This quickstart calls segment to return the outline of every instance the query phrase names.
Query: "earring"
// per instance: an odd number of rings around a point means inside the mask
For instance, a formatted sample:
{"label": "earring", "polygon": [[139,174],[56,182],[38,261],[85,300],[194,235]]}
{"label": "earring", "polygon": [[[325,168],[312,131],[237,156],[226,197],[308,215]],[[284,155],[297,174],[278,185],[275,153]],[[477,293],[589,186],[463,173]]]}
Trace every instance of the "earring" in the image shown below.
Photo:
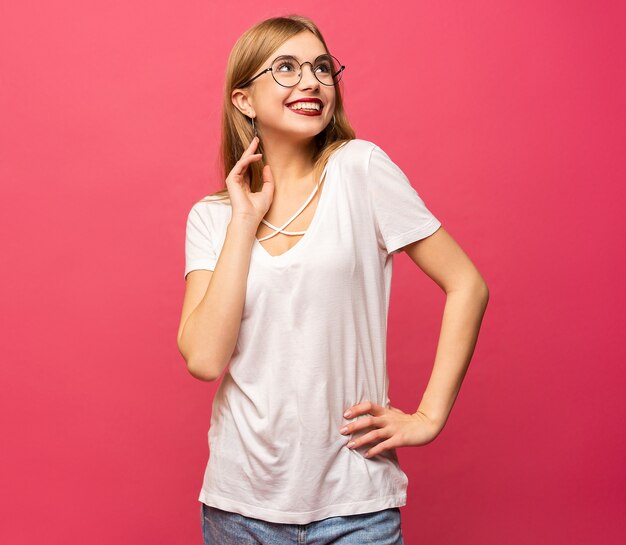
{"label": "earring", "polygon": [[[258,136],[258,134],[257,130],[255,126],[254,119],[255,118],[251,117],[252,127],[254,135],[254,136]],[[250,112],[248,112],[248,115],[250,115]]]}

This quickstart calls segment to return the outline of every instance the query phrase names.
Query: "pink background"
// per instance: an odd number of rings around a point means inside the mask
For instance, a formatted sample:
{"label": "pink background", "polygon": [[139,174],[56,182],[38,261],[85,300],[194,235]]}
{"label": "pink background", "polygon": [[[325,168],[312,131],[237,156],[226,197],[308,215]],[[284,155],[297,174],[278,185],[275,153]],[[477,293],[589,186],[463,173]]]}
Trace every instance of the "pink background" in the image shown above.
{"label": "pink background", "polygon": [[[223,74],[229,49],[244,30],[265,17],[297,13],[313,17],[324,32],[331,50],[346,66],[343,86],[347,110],[359,138],[374,141],[388,152],[486,278],[491,296],[475,355],[447,426],[433,444],[397,451],[410,481],[408,505],[401,509],[405,544],[617,544],[625,541],[626,476],[624,306],[625,56],[623,3],[594,1],[356,2],[302,4],[242,1],[232,4],[190,1],[92,2],[6,2],[0,24],[0,148],[3,318],[0,412],[2,439],[0,544],[201,544],[198,493],[208,455],[207,436],[213,393],[219,384],[196,381],[187,371],[175,344],[183,292],[185,217],[193,203],[219,186],[216,167]],[[388,353],[392,404],[407,412],[415,412],[431,371],[445,296],[404,254],[395,259]]]}

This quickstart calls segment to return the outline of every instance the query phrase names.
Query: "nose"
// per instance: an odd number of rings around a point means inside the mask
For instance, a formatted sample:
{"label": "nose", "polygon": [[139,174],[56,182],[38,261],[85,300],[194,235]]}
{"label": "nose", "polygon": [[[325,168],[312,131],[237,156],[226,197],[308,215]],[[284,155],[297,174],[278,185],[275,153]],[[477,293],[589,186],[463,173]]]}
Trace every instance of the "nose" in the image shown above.
{"label": "nose", "polygon": [[[317,87],[321,84],[314,75],[313,66],[308,62],[301,65],[301,78],[299,84],[300,88],[307,88],[312,86]],[[305,65],[309,69],[305,71]]]}

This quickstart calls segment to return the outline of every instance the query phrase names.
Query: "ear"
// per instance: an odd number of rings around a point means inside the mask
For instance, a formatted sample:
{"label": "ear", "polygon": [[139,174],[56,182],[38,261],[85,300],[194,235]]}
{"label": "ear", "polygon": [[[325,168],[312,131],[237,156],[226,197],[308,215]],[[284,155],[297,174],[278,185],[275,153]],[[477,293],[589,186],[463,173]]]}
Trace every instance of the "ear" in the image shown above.
{"label": "ear", "polygon": [[250,102],[248,94],[246,91],[240,89],[236,89],[231,93],[231,98],[232,102],[236,108],[240,110],[241,113],[249,117],[254,117],[254,110]]}

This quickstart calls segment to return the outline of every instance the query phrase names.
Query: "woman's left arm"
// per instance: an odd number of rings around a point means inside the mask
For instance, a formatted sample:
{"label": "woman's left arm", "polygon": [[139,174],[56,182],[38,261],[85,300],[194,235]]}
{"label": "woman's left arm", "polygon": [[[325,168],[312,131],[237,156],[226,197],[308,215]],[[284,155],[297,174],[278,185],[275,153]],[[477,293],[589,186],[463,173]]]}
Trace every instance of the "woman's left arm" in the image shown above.
{"label": "woman's left arm", "polygon": [[370,449],[366,456],[371,457],[385,450],[402,446],[414,446],[426,444],[434,439],[444,427],[454,404],[475,348],[482,319],[488,303],[489,295],[487,284],[469,258],[444,228],[440,227],[435,233],[403,248],[416,265],[445,291],[446,299],[441,328],[432,374],[417,410],[414,414],[407,414],[395,408],[382,406],[369,402],[360,403],[349,408],[350,414],[343,417],[350,418],[367,414],[371,415],[352,422],[339,431],[345,435],[370,427],[377,428],[346,445],[350,448],[357,448],[367,443],[381,441]]}

